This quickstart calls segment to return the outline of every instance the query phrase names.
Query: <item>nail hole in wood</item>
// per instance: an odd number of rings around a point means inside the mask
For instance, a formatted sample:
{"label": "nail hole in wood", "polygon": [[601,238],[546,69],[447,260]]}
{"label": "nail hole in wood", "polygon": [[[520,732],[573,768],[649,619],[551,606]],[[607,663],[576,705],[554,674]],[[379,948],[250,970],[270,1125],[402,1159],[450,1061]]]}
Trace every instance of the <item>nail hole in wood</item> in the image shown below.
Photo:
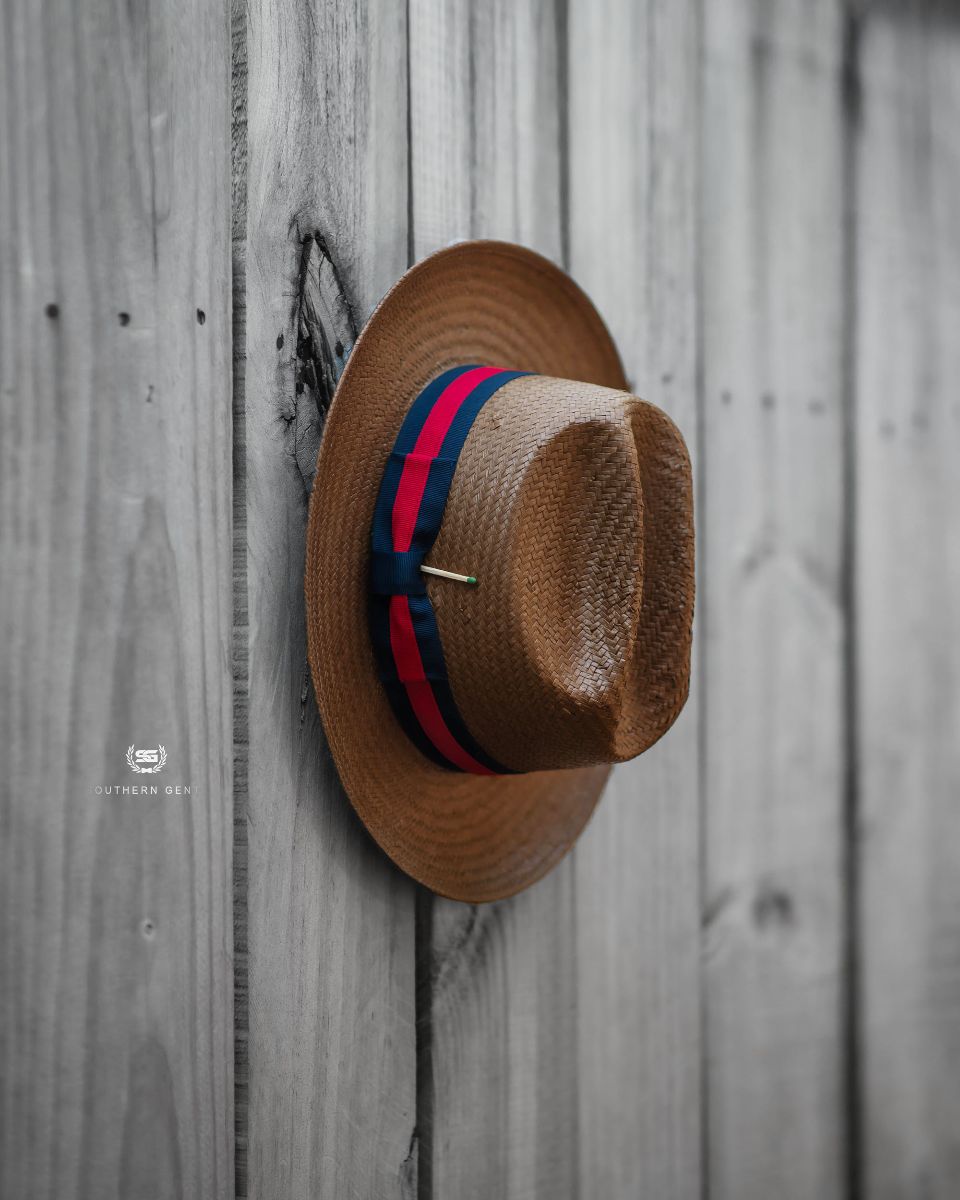
{"label": "nail hole in wood", "polygon": [[758,928],[763,929],[774,926],[783,928],[793,926],[795,917],[793,901],[790,895],[781,889],[769,885],[761,888],[754,900],[753,907],[753,917]]}

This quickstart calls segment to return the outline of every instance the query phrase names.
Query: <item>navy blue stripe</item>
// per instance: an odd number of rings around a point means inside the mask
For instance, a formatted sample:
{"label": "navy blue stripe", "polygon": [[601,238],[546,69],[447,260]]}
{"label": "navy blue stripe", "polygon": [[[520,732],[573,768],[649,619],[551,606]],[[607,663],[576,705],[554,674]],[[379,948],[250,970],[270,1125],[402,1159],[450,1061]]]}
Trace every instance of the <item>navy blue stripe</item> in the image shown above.
{"label": "navy blue stripe", "polygon": [[419,722],[410,703],[405,686],[395,680],[382,680],[383,684],[396,719],[410,740],[424,755],[438,766],[445,769],[459,772],[459,768],[450,763],[441,753],[426,734]]}
{"label": "navy blue stripe", "polygon": [[483,380],[474,388],[463,402],[454,417],[443,442],[439,457],[457,460],[471,428],[484,404],[499,389],[514,379],[529,373],[516,370],[509,371],[505,370]]}
{"label": "navy blue stripe", "polygon": [[[440,711],[453,737],[470,755],[487,768],[498,773],[510,773],[487,754],[473,737],[458,710],[446,676],[446,669],[432,607],[427,597],[409,597],[409,604],[426,675],[430,682]],[[424,732],[411,706],[405,686],[398,678],[389,640],[389,596],[373,596],[371,605],[382,607],[379,613],[371,612],[371,626],[379,677],[384,686],[396,718],[410,738],[425,755],[441,766],[458,772],[462,770],[447,760]],[[424,658],[425,643],[429,647]]]}
{"label": "navy blue stripe", "polygon": [[515,773],[492,758],[474,739],[457,707],[450,685],[433,607],[423,588],[419,567],[437,537],[458,458],[472,426],[484,403],[502,386],[526,372],[505,370],[482,380],[463,401],[448,430],[438,456],[430,469],[419,509],[409,552],[401,554],[394,550],[392,536],[392,513],[406,454],[412,452],[429,413],[449,383],[474,366],[468,364],[445,371],[422,390],[405,418],[382,477],[373,521],[369,623],[378,673],[397,719],[413,743],[432,761],[453,771],[462,771],[442,755],[421,727],[402,682],[398,680],[390,639],[390,595],[407,594],[413,627],[424,670],[445,723],[457,743],[478,762],[497,774]]}
{"label": "navy blue stripe", "polygon": [[379,678],[383,685],[395,717],[408,737],[422,753],[437,765],[447,769],[457,769],[443,756],[423,730],[411,706],[404,684],[398,680],[390,643],[389,620],[390,596],[374,595],[370,597],[370,629]]}
{"label": "navy blue stripe", "polygon": [[403,459],[406,454],[412,452],[425,422],[436,402],[448,385],[465,372],[476,368],[473,364],[450,368],[429,383],[420,393],[403,420],[382,479],[373,521],[373,546],[375,550],[392,551],[392,513],[398,487],[403,470]]}
{"label": "navy blue stripe", "polygon": [[426,420],[440,396],[455,379],[469,371],[477,369],[477,364],[469,364],[456,366],[447,370],[430,382],[420,393],[405,417],[393,448],[396,453],[405,454],[412,452]]}
{"label": "navy blue stripe", "polygon": [[471,428],[483,405],[501,386],[526,373],[519,371],[503,371],[481,381],[465,399],[458,410],[443,441],[439,455],[431,467],[418,513],[410,548],[417,548],[425,559],[438,535],[456,464]]}
{"label": "navy blue stripe", "polygon": [[408,596],[408,604],[425,674],[430,683],[440,711],[449,730],[460,746],[482,765],[499,774],[511,773],[494,759],[479,745],[470,732],[457,707],[449,683],[441,641],[433,607],[428,596]]}

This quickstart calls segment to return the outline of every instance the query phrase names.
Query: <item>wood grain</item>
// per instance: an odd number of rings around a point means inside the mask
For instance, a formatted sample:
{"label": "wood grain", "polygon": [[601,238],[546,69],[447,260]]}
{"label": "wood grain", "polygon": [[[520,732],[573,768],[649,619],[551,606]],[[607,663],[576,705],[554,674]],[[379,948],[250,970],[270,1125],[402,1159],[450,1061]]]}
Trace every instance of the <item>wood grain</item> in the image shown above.
{"label": "wood grain", "polygon": [[562,199],[565,187],[561,157],[565,46],[559,45],[565,8],[561,0],[496,0],[484,5],[471,5],[459,0],[411,0],[410,40],[412,215],[415,258],[419,259],[454,240],[482,237],[518,241],[559,262],[563,254]]}
{"label": "wood grain", "polygon": [[275,1198],[416,1195],[413,888],[368,840],[338,783],[320,726],[306,659],[303,588],[305,525],[310,476],[300,440],[313,438],[320,418],[309,353],[301,357],[302,273],[320,234],[358,325],[407,264],[406,33],[403,5],[256,0],[247,7],[246,206],[246,446],[241,468],[247,501],[246,594],[248,607],[247,934],[249,1006],[248,1194]]}
{"label": "wood grain", "polygon": [[[577,940],[577,1095],[579,1130],[579,1189],[581,1196],[687,1198],[700,1195],[699,889],[698,870],[698,681],[695,661],[692,696],[674,729],[643,757],[617,770],[575,854],[574,935]],[[697,22],[694,3],[651,0],[628,5],[613,0],[570,5],[568,34],[570,259],[573,276],[587,289],[611,328],[635,391],[666,409],[678,421],[697,463],[696,360],[696,119]]]}
{"label": "wood grain", "polygon": [[870,1200],[954,1197],[960,1177],[960,781],[960,543],[955,525],[960,508],[960,252],[960,19],[947,5],[875,6],[866,17],[861,36],[861,122],[856,159],[857,233],[856,414],[856,642],[859,772],[861,1095],[863,1134],[862,1194]]}
{"label": "wood grain", "polygon": [[[577,1184],[574,894],[572,859],[521,896],[493,905],[470,906],[421,894],[419,923],[421,1196],[470,1198],[575,1195]],[[497,237],[526,244],[560,262],[563,247],[561,129],[562,7],[546,0],[473,6],[449,0],[412,0],[410,16],[411,126],[413,245],[416,259],[458,238]]]}
{"label": "wood grain", "polygon": [[[0,543],[3,650],[0,668],[0,979],[0,1194],[59,1198],[233,1196],[231,896],[229,30],[225,5],[194,0],[148,5],[6,3],[0,12],[0,423]],[[131,774],[125,751],[162,745],[168,756],[161,774]],[[153,786],[158,793],[110,793],[97,789]]]}
{"label": "wood grain", "polygon": [[758,1196],[831,1198],[845,1194],[844,901],[843,889],[845,772],[844,645],[845,278],[844,219],[843,3],[729,0],[705,6],[701,144],[704,475],[700,525],[701,615],[704,681],[705,1025],[707,1061],[708,1177],[716,1200]]}
{"label": "wood grain", "polygon": [[230,0],[231,30],[231,167],[232,198],[231,211],[233,398],[233,626],[232,644],[233,672],[233,952],[234,974],[234,1110],[235,1190],[237,1198],[247,1197],[249,1064],[248,1057],[249,1002],[247,948],[248,839],[247,826],[249,727],[249,629],[247,587],[246,405],[246,268],[247,202],[246,179],[247,17],[245,0]]}

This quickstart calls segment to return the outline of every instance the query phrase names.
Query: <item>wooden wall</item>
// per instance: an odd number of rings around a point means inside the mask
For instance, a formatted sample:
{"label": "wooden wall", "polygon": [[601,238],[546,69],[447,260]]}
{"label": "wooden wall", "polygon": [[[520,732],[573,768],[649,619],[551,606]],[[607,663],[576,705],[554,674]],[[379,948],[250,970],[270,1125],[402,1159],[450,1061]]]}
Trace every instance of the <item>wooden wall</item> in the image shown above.
{"label": "wooden wall", "polygon": [[[166,0],[165,4],[8,0],[0,7],[0,499],[0,1199],[311,1198],[694,1200],[953,1200],[960,1184],[960,469],[960,10],[943,0]],[[551,875],[512,901],[472,907],[431,897],[390,866],[353,817],[323,739],[307,669],[302,594],[306,509],[326,406],[353,341],[378,299],[412,261],[465,237],[498,237],[531,245],[569,270],[594,298],[619,344],[633,388],[670,411],[688,438],[697,476],[698,608],[692,697],[676,728],[646,756],[618,770],[583,840]],[[158,796],[103,792],[142,781],[124,762],[130,743],[168,750]]]}
{"label": "wooden wall", "polygon": [[[232,969],[231,518],[230,39],[224,6],[197,0],[174,0],[162,6],[98,4],[81,13],[70,1],[25,2],[0,7],[0,415],[0,573],[0,1194],[4,1197],[229,1196],[234,1182]],[[169,758],[161,775],[132,775],[125,758],[130,745],[164,747]],[[104,787],[155,783],[158,796],[106,793]]]}
{"label": "wooden wall", "polygon": [[852,584],[856,618],[850,664],[857,768],[856,863],[860,882],[855,930],[858,973],[857,1073],[863,1146],[862,1187],[868,1197],[951,1196],[960,1188],[960,676],[960,470],[960,227],[956,219],[960,180],[960,11],[939,5],[906,14],[890,5],[861,30],[861,94],[856,152],[850,166],[858,217],[854,231],[857,286],[852,324],[853,477]]}
{"label": "wooden wall", "polygon": [[850,1141],[846,1123],[844,939],[850,880],[843,877],[847,754],[844,640],[851,615],[844,591],[846,415],[845,402],[846,251],[845,164],[849,149],[844,110],[845,14],[841,2],[758,4],[741,0],[704,6],[701,152],[703,485],[699,520],[705,735],[701,768],[704,851],[704,1026],[707,1051],[708,1171],[713,1195],[732,1200],[755,1193],[832,1200],[846,1194]]}

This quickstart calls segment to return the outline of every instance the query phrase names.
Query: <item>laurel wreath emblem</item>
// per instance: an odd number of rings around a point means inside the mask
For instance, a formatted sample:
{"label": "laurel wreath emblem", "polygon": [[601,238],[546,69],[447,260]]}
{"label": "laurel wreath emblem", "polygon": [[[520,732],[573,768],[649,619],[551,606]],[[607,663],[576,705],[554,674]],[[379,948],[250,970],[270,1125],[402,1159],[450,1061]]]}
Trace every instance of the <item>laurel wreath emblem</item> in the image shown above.
{"label": "laurel wreath emblem", "polygon": [[162,745],[158,746],[159,758],[156,765],[148,767],[138,765],[134,760],[135,750],[135,745],[130,745],[126,754],[126,760],[131,770],[136,773],[158,773],[166,763],[167,759],[167,753]]}

